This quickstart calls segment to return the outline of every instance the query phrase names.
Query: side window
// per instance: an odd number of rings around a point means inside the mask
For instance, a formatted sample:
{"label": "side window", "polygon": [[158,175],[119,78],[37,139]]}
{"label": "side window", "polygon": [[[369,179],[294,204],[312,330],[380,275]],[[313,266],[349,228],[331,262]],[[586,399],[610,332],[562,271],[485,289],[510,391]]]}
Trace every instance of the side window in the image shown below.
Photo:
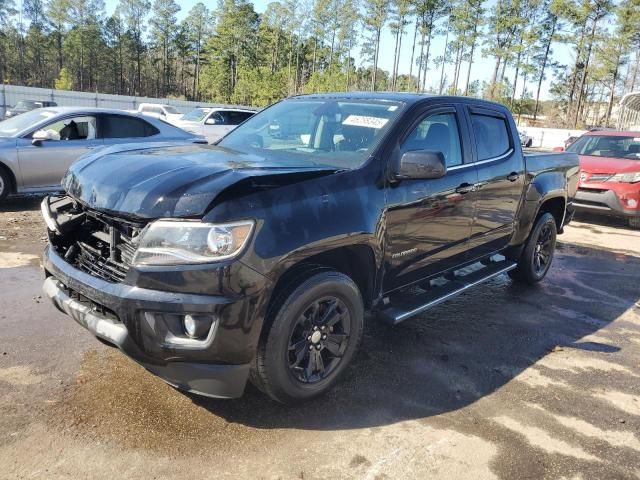
{"label": "side window", "polygon": [[73,140],[91,140],[96,138],[96,118],[91,116],[82,116],[63,119],[50,124],[41,129],[50,133],[50,139],[55,141],[58,140],[62,141]]}
{"label": "side window", "polygon": [[487,115],[475,114],[471,114],[471,118],[475,136],[478,154],[478,160],[484,160],[494,158],[504,154],[510,149],[509,132],[505,119]]}
{"label": "side window", "polygon": [[445,158],[447,167],[462,165],[462,158],[460,138],[457,119],[455,113],[442,113],[428,116],[422,120],[408,136],[403,143],[401,147],[402,152],[417,150],[430,150],[442,152]]}
{"label": "side window", "polygon": [[141,119],[126,116],[114,115],[103,115],[101,124],[102,138],[127,138],[146,137],[154,135],[160,132],[154,126]]}
{"label": "side window", "polygon": [[222,114],[222,112],[213,112],[207,119],[205,122],[206,124],[211,125],[215,124],[216,125],[223,125],[227,124],[226,119]]}
{"label": "side window", "polygon": [[229,119],[229,124],[234,125],[238,125],[253,115],[252,113],[236,111],[228,111],[230,112],[226,112]]}

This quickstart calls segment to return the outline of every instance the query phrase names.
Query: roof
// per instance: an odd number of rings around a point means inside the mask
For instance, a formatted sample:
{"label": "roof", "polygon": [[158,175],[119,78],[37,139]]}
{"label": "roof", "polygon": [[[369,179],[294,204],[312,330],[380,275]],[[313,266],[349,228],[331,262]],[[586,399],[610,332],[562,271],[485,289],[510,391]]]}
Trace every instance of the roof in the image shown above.
{"label": "roof", "polygon": [[425,98],[434,96],[427,94],[422,94],[407,92],[369,92],[357,91],[355,92],[343,92],[306,94],[289,97],[295,99],[299,98],[334,99],[349,99],[394,101],[408,103],[414,103]]}
{"label": "roof", "polygon": [[202,110],[207,112],[214,111],[237,111],[244,112],[255,113],[259,110],[255,109],[241,107],[235,108],[237,107],[213,107],[199,106],[194,109],[197,110]]}
{"label": "roof", "polygon": [[350,92],[320,93],[299,95],[289,98],[298,99],[302,99],[306,98],[311,99],[334,99],[367,100],[392,101],[400,102],[408,104],[412,104],[427,100],[444,100],[460,102],[482,103],[488,105],[496,105],[505,108],[504,105],[494,102],[473,97],[437,95],[425,93],[401,92],[389,92],[385,91],[379,92],[370,92],[372,91],[360,92]]}
{"label": "roof", "polygon": [[640,137],[640,131],[630,131],[614,130],[602,129],[600,130],[596,130],[587,132],[583,135],[588,136],[609,136],[630,137]]}
{"label": "roof", "polygon": [[86,107],[70,107],[53,106],[49,107],[44,107],[41,109],[61,114],[68,113],[99,113],[122,114],[136,116],[140,116],[139,113],[120,109],[110,108]]}

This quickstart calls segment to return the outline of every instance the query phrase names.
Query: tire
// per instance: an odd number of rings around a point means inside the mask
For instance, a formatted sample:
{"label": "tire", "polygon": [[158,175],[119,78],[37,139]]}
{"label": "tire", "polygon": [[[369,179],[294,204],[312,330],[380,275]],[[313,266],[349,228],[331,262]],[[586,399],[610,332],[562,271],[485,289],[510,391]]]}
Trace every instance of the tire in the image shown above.
{"label": "tire", "polygon": [[10,192],[12,188],[12,184],[11,179],[9,175],[4,168],[0,167],[0,201],[3,201],[7,197]]}
{"label": "tire", "polygon": [[510,277],[515,280],[533,285],[541,281],[547,274],[552,262],[555,249],[557,234],[556,220],[551,213],[543,213],[537,220],[530,234],[520,257],[516,268],[508,272]]}
{"label": "tire", "polygon": [[362,297],[356,284],[345,274],[329,270],[321,270],[306,278],[302,283],[294,282],[292,287],[283,291],[273,303],[274,307],[267,315],[251,374],[251,382],[276,401],[287,404],[295,403],[321,395],[335,385],[355,354],[361,341],[363,331],[364,309]]}
{"label": "tire", "polygon": [[631,228],[636,229],[640,229],[640,217],[629,217],[628,219],[628,223]]}

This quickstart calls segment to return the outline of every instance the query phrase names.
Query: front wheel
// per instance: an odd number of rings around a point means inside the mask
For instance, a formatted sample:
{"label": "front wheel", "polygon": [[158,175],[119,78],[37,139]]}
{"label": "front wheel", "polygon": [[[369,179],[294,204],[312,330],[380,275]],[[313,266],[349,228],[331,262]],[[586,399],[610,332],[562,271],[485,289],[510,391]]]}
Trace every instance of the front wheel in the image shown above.
{"label": "front wheel", "polygon": [[628,223],[631,228],[636,229],[640,229],[640,217],[629,217],[628,219]]}
{"label": "front wheel", "polygon": [[363,332],[364,307],[360,292],[356,284],[347,276],[339,272],[324,270],[311,276],[297,286],[281,293],[275,302],[276,307],[267,316],[264,326],[266,330],[262,337],[251,373],[252,382],[260,389],[274,399],[283,403],[293,403],[320,395],[333,387],[357,351]]}
{"label": "front wheel", "polygon": [[10,192],[11,188],[11,180],[9,176],[4,169],[0,168],[0,201],[4,200]]}
{"label": "front wheel", "polygon": [[552,262],[554,254],[556,242],[557,232],[556,219],[549,213],[544,213],[537,220],[525,245],[525,247],[518,261],[517,267],[508,274],[515,280],[531,284],[539,283],[547,274]]}

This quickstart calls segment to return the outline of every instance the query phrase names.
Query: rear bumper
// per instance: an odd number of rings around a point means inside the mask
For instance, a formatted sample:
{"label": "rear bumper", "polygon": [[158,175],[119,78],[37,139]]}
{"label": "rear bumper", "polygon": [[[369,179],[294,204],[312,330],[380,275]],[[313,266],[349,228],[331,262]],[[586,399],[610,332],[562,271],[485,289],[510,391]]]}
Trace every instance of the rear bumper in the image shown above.
{"label": "rear bumper", "polygon": [[574,208],[578,211],[585,212],[591,212],[606,215],[620,217],[629,217],[640,216],[640,208],[630,209],[626,208],[622,205],[618,196],[614,190],[600,190],[588,191],[583,189],[579,189],[575,197],[573,204]]}
{"label": "rear bumper", "polygon": [[[158,327],[159,321],[147,323],[142,312],[167,312],[173,315],[192,312],[215,312],[219,307],[233,308],[233,304],[223,297],[163,292],[107,282],[91,276],[72,267],[48,246],[43,259],[47,275],[43,287],[44,293],[60,311],[68,315],[98,338],[118,349],[148,370],[179,389],[215,398],[236,398],[242,395],[249,375],[250,364],[230,364],[202,359],[208,351],[169,348],[161,342],[167,335],[166,329]],[[225,340],[219,338],[222,333],[219,327],[214,334],[213,344]]]}

